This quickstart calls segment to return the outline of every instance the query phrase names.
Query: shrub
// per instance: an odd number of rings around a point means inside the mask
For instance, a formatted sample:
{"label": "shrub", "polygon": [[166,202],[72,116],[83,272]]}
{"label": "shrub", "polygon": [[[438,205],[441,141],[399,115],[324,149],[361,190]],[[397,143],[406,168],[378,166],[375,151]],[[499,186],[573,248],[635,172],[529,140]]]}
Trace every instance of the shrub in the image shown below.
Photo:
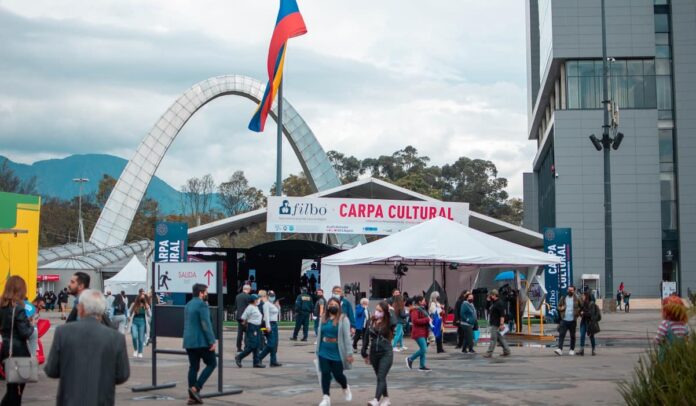
{"label": "shrub", "polygon": [[696,405],[696,339],[692,335],[691,339],[675,340],[670,344],[662,346],[652,346],[645,355],[641,357],[634,370],[633,380],[630,382],[626,381],[619,383],[619,390],[627,405],[632,406],[655,405],[668,405],[672,406],[683,405]]}

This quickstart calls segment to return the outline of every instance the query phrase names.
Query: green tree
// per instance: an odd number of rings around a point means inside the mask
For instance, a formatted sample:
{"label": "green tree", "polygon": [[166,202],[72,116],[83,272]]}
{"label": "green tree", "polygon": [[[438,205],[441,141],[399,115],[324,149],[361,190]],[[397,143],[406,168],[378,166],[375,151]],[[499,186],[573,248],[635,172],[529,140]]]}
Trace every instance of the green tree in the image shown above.
{"label": "green tree", "polygon": [[211,205],[215,188],[214,180],[209,173],[200,178],[193,177],[187,180],[185,184],[181,187],[181,213],[185,216],[189,216],[196,220],[196,225],[201,224],[203,217],[211,215]]}
{"label": "green tree", "polygon": [[361,161],[353,156],[346,156],[342,153],[333,150],[326,153],[330,161],[341,181],[344,184],[356,181],[364,172]]}
{"label": "green tree", "polygon": [[499,215],[501,211],[505,209],[508,195],[505,189],[507,185],[507,179],[498,176],[497,167],[490,161],[478,159],[472,159],[465,157],[460,157],[454,164],[442,166],[443,199],[449,201],[469,202],[471,210],[495,217]]}
{"label": "green tree", "polygon": [[[310,184],[306,176],[302,170],[298,175],[291,174],[283,180],[282,187],[282,193],[287,196],[306,196],[315,193],[316,191]],[[275,195],[275,183],[271,186],[270,193],[271,195]]]}
{"label": "green tree", "polygon": [[117,180],[109,175],[108,174],[104,174],[98,185],[98,189],[96,193],[96,201],[99,207],[103,208],[108,200],[109,197],[117,182]]}
{"label": "green tree", "polygon": [[257,209],[265,205],[266,199],[261,190],[249,186],[248,180],[246,178],[243,171],[235,171],[227,182],[221,183],[218,188],[220,203],[226,215],[231,216]]}
{"label": "green tree", "polygon": [[23,194],[36,194],[36,177],[32,177],[23,182],[9,166],[9,159],[0,157],[2,161],[0,164],[0,191]]}

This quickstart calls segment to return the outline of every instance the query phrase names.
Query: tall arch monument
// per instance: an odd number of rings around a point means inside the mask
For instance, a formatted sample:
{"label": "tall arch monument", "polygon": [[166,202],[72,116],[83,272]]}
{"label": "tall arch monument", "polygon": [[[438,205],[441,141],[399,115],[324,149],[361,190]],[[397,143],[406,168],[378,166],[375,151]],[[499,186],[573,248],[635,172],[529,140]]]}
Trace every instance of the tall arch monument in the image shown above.
{"label": "tall arch monument", "polygon": [[[219,97],[231,95],[244,97],[256,103],[262,98],[265,85],[255,79],[239,75],[225,75],[211,78],[196,84],[180,96],[160,118],[140,144],[119,178],[102,211],[89,241],[102,248],[119,245],[124,243],[138,207],[150,182],[167,151],[185,124],[202,106]],[[295,153],[312,187],[318,192],[342,185],[326,154],[307,124],[288,101],[284,100],[283,119],[283,132]],[[273,119],[277,121],[275,102],[270,113]]]}

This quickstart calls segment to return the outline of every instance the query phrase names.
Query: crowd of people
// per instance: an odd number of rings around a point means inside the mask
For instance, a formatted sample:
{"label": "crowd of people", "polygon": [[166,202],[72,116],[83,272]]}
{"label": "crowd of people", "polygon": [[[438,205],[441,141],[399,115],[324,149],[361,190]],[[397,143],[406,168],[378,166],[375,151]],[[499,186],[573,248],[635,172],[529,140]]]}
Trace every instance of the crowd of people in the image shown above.
{"label": "crowd of people", "polygon": [[[315,345],[315,363],[322,393],[320,406],[331,406],[331,380],[340,384],[345,401],[350,401],[353,396],[345,371],[352,368],[356,353],[375,371],[375,393],[367,405],[380,406],[390,405],[387,380],[394,363],[395,354],[405,350],[404,336],[409,334],[418,349],[404,359],[407,369],[414,369],[417,359],[419,372],[430,372],[427,362],[428,347],[432,345],[438,352],[444,352],[443,335],[447,310],[438,292],[406,299],[397,288],[387,300],[379,301],[372,309],[368,300],[359,300],[355,306],[345,297],[341,286],[334,286],[327,297],[319,287],[313,296],[303,289],[295,301],[296,325],[291,340],[297,340],[302,330],[302,340],[307,341],[309,320],[314,319]],[[134,357],[142,358],[143,348],[147,343],[153,296],[141,291],[129,305],[124,291],[113,295],[90,289],[89,275],[77,271],[64,291],[75,297],[75,304],[65,319],[66,323],[55,330],[50,352],[44,366],[46,376],[60,380],[57,397],[58,404],[115,404],[115,386],[128,380],[130,373],[129,357],[124,335],[130,328]],[[250,285],[245,285],[236,299],[238,324],[236,365],[241,368],[246,357],[252,355],[254,368],[264,368],[263,360],[270,355],[270,367],[280,367],[278,350],[280,305],[273,290],[253,292]],[[189,359],[188,382],[188,404],[202,404],[201,390],[217,366],[216,349],[217,340],[213,332],[206,285],[197,284],[192,287],[192,298],[184,308],[183,344]],[[0,301],[0,332],[2,336],[1,361],[12,357],[33,357],[38,351],[31,338],[36,336],[38,315],[32,312],[27,300],[26,282],[16,275],[7,279]],[[562,356],[566,335],[570,335],[570,355],[584,355],[585,340],[589,337],[593,355],[597,355],[595,336],[600,330],[601,313],[591,293],[586,290],[578,297],[572,285],[559,303],[559,332],[557,354]],[[687,312],[683,301],[676,295],[663,300],[661,323],[654,341],[659,347],[690,335]],[[453,309],[457,338],[456,348],[467,353],[475,353],[475,333],[480,329],[472,292],[466,291],[460,295]],[[496,289],[489,291],[487,309],[490,340],[484,357],[491,357],[496,347],[502,347],[502,356],[512,355],[506,339],[507,305]],[[1,405],[20,405],[26,382],[8,381]],[[578,318],[580,322],[580,349],[575,351]],[[97,371],[90,367],[91,359],[100,359],[100,367]],[[34,301],[38,312],[46,299],[45,295]],[[55,302],[62,303],[56,294]],[[205,366],[200,370],[201,360]]]}

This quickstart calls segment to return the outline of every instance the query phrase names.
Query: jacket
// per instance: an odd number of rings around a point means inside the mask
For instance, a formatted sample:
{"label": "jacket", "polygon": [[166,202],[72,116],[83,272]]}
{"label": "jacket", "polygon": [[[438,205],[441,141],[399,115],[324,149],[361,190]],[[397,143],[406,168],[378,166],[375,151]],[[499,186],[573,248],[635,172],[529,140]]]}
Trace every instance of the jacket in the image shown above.
{"label": "jacket", "polygon": [[56,329],[51,349],[44,370],[47,376],[60,379],[56,403],[61,406],[102,405],[115,405],[115,386],[128,380],[130,372],[125,336],[113,329],[105,326],[95,319],[89,317],[78,321],[61,326]]}
{"label": "jacket", "polygon": [[466,300],[462,299],[458,299],[453,309],[454,317],[453,321],[453,325],[459,325],[461,318],[461,307],[464,301]]}
{"label": "jacket", "polygon": [[[337,341],[340,357],[343,364],[343,368],[347,370],[352,368],[352,364],[347,360],[347,356],[352,356],[353,352],[350,328],[351,328],[350,322],[346,316],[342,315],[338,324],[338,330]],[[321,325],[322,321],[320,319],[320,326],[317,332],[317,339],[315,351],[317,358],[318,363],[318,356],[320,345],[322,341],[321,332]]]}
{"label": "jacket", "polygon": [[344,297],[342,298],[341,299],[341,310],[343,314],[347,317],[350,323],[350,327],[357,329],[357,326],[354,312],[353,307],[349,300]]}
{"label": "jacket", "polygon": [[[14,334],[12,338],[13,356],[30,356],[30,353],[27,341],[34,332],[34,328],[30,323],[23,303],[14,307]],[[12,320],[13,306],[8,306],[0,309],[0,330],[2,337],[2,352],[0,358],[4,361],[9,355],[10,335],[12,328]]]}
{"label": "jacket", "polygon": [[599,321],[601,321],[601,312],[598,306],[593,302],[588,303],[582,303],[582,322],[587,324],[587,334],[592,335],[597,334],[600,330],[599,325]]}
{"label": "jacket", "polygon": [[[574,319],[576,319],[580,316],[580,312],[582,307],[582,301],[576,294],[573,298],[573,311]],[[559,315],[561,320],[563,320],[565,315],[566,307],[566,296],[559,299],[558,308]]]}
{"label": "jacket", "polygon": [[184,311],[184,321],[183,344],[183,348],[189,349],[200,348],[208,348],[214,344],[216,340],[214,335],[210,312],[208,305],[199,298],[195,297],[186,304]]}
{"label": "jacket", "polygon": [[361,354],[363,358],[368,357],[368,346],[370,355],[379,354],[393,351],[391,337],[393,337],[393,331],[394,325],[390,320],[388,325],[381,329],[377,327],[372,323],[368,322],[368,326],[365,327],[362,335],[363,340],[361,350]]}
{"label": "jacket", "polygon": [[313,309],[313,304],[312,297],[308,294],[304,293],[297,296],[295,303],[294,311],[297,313],[310,314]]}
{"label": "jacket", "polygon": [[242,292],[237,295],[235,299],[236,311],[236,320],[240,321],[241,320],[241,316],[249,303],[250,299],[250,295],[244,292]]}
{"label": "jacket", "polygon": [[466,301],[463,301],[460,307],[460,325],[466,325],[473,326],[476,324],[477,320],[475,307],[470,303]]}
{"label": "jacket", "polygon": [[430,319],[425,310],[419,307],[415,306],[411,309],[410,314],[411,322],[413,326],[411,332],[411,338],[415,339],[420,338],[427,338],[429,334]]}
{"label": "jacket", "polygon": [[359,330],[363,330],[366,324],[366,321],[369,317],[369,312],[362,305],[358,304],[356,306],[355,313],[355,317],[356,329]]}

